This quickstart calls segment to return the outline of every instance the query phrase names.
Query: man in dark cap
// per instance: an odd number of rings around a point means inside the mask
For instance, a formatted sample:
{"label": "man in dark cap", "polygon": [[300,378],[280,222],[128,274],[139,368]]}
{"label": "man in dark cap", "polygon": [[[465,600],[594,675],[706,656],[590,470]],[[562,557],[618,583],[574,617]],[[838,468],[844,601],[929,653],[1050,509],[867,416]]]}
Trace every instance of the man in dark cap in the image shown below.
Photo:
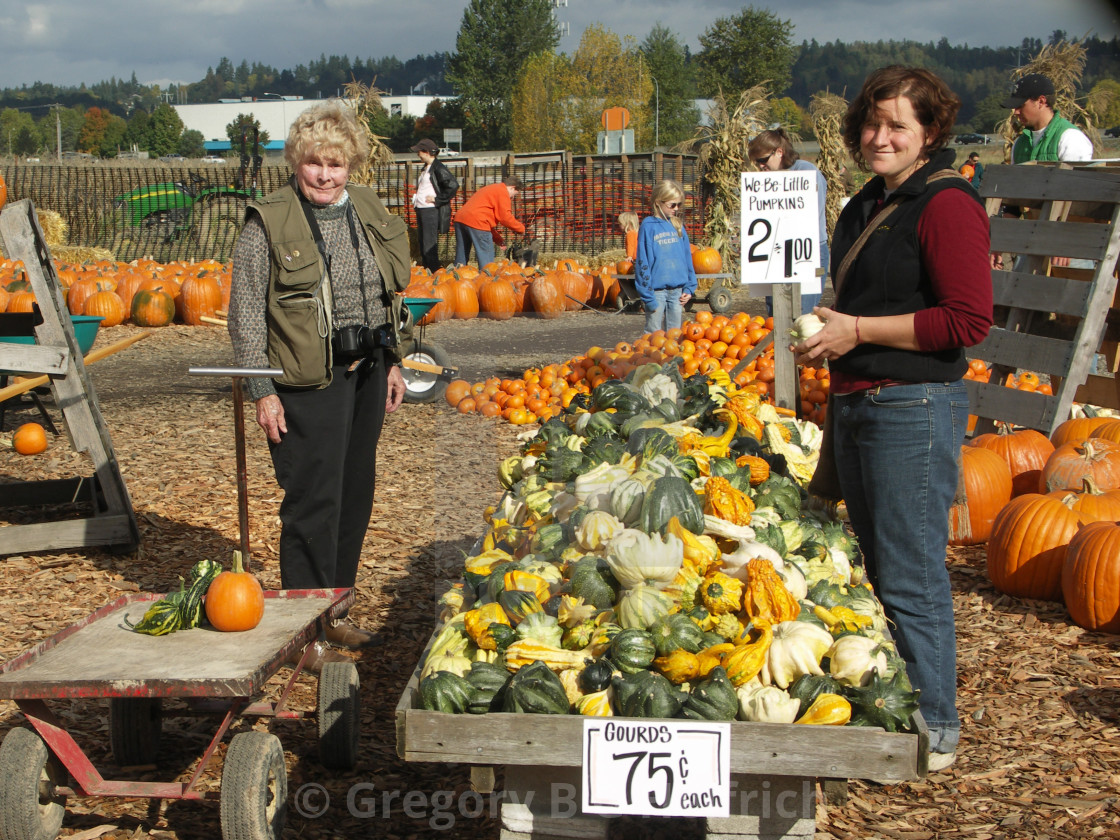
{"label": "man in dark cap", "polygon": [[1017,164],[1033,161],[1085,161],[1093,159],[1093,146],[1089,138],[1055,110],[1055,88],[1050,79],[1040,74],[1029,74],[1020,78],[1002,105],[1009,108],[1024,130],[1016,140],[1012,150],[1012,162]]}
{"label": "man in dark cap", "polygon": [[417,230],[422,264],[430,271],[434,272],[442,266],[438,256],[438,234],[449,232],[451,215],[450,203],[459,188],[457,180],[443,163],[437,160],[439,148],[430,138],[424,138],[411,148],[424,165],[419,177],[412,201],[417,220]]}

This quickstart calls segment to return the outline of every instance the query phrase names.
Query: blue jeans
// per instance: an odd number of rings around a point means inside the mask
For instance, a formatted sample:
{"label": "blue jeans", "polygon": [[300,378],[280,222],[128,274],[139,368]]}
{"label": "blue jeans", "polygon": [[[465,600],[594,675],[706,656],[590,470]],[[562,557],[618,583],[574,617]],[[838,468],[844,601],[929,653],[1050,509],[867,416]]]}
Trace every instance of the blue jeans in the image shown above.
{"label": "blue jeans", "polygon": [[650,333],[663,329],[681,328],[683,309],[679,299],[684,290],[683,287],[672,288],[656,289],[652,291],[656,304],[656,308],[651,309],[648,303],[643,302],[646,308],[645,332]]}
{"label": "blue jeans", "polygon": [[956,706],[956,644],[951,587],[945,560],[948,537],[948,514],[957,488],[960,451],[966,431],[969,402],[963,381],[948,383],[922,383],[884,387],[878,394],[862,393],[833,397],[834,447],[843,498],[864,559],[866,572],[884,609],[914,689],[920,689],[920,709],[929,728],[931,752],[953,752],[959,739],[960,724]]}
{"label": "blue jeans", "polygon": [[466,265],[473,244],[479,269],[494,261],[495,249],[492,233],[486,230],[481,230],[456,222],[454,226],[456,245],[455,265]]}

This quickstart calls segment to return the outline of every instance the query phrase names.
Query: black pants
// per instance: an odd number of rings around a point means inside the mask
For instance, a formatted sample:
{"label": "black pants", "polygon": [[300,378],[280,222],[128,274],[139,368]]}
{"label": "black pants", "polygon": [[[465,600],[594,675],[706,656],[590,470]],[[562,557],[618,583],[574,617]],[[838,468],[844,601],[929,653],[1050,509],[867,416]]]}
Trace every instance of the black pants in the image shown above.
{"label": "black pants", "polygon": [[421,261],[425,268],[433,272],[441,268],[438,253],[439,235],[438,231],[439,209],[433,208],[417,208],[416,212],[421,256]]}
{"label": "black pants", "polygon": [[332,383],[323,390],[279,390],[288,430],[279,443],[270,446],[276,477],[285,494],[280,510],[281,525],[280,548],[281,586],[286,589],[351,588],[355,583],[363,542],[371,515],[374,491],[377,444],[384,420],[387,391],[387,368],[379,353],[377,361],[363,363],[359,369],[348,373],[345,366],[334,366]]}

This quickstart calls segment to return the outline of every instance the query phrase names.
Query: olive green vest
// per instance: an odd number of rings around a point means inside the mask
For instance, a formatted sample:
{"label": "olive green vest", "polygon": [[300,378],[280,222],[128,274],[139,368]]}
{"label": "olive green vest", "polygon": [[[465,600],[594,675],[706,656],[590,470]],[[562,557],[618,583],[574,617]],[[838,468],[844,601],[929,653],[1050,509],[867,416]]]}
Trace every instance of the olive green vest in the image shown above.
{"label": "olive green vest", "polygon": [[[264,223],[270,254],[270,274],[266,315],[268,335],[267,348],[269,364],[285,373],[274,381],[281,385],[300,388],[325,388],[331,381],[332,298],[326,269],[303,211],[293,179],[288,185],[249,205],[249,213],[256,212]],[[387,211],[374,190],[366,186],[348,185],[347,191],[378,265],[386,291],[392,297],[391,318],[394,328],[400,330],[402,323],[403,298],[397,293],[407,286],[410,275],[408,229],[403,219]]]}

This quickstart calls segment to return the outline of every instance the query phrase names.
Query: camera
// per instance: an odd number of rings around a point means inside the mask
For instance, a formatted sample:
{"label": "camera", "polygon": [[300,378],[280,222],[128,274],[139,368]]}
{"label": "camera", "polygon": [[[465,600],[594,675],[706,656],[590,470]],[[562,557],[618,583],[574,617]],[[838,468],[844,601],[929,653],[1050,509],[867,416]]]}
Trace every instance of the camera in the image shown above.
{"label": "camera", "polygon": [[392,330],[387,324],[372,328],[362,325],[352,325],[336,330],[332,339],[332,348],[335,354],[350,356],[358,356],[367,355],[378,349],[396,347],[396,341]]}

